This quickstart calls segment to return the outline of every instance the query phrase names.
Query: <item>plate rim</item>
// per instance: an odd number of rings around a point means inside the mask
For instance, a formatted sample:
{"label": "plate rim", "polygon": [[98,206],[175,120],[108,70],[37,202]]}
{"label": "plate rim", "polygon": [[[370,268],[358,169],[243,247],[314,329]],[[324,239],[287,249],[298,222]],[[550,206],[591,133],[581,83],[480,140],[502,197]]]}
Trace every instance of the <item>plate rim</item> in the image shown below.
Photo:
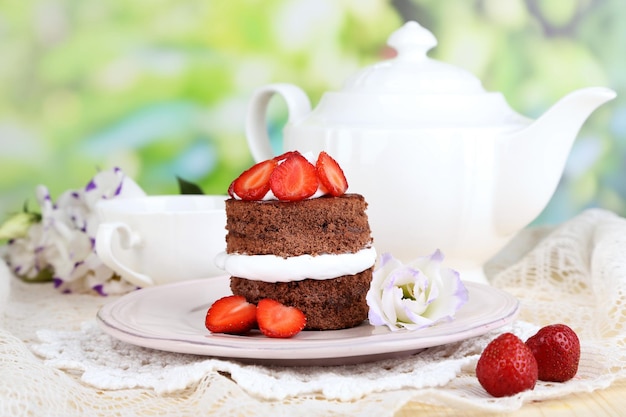
{"label": "plate rim", "polygon": [[[261,336],[244,336],[212,334],[207,330],[201,343],[187,338],[173,338],[164,333],[161,337],[149,334],[135,334],[128,323],[111,313],[116,309],[146,300],[151,294],[189,287],[215,285],[217,280],[227,280],[230,276],[218,276],[209,278],[174,283],[141,289],[124,295],[116,300],[104,304],[96,313],[96,321],[103,331],[116,339],[137,346],[164,351],[230,359],[250,359],[262,362],[267,360],[278,361],[285,364],[297,361],[309,361],[366,357],[374,358],[383,355],[409,354],[423,349],[460,341],[481,335],[510,323],[519,315],[520,303],[518,299],[508,292],[485,284],[473,282],[464,282],[470,296],[467,305],[472,302],[471,293],[477,291],[485,291],[502,296],[502,307],[507,307],[503,312],[490,318],[485,318],[478,324],[450,334],[421,337],[420,330],[411,331],[407,330],[390,331],[385,328],[381,333],[351,338],[333,339],[309,339],[296,337],[288,339],[274,339]],[[440,329],[459,320],[455,318],[448,322],[442,322],[428,329]],[[322,331],[330,335],[344,334],[354,329]],[[212,298],[207,295],[207,306],[212,300],[229,294],[214,294]],[[372,326],[366,321],[360,326],[367,326],[375,330],[384,326]]]}

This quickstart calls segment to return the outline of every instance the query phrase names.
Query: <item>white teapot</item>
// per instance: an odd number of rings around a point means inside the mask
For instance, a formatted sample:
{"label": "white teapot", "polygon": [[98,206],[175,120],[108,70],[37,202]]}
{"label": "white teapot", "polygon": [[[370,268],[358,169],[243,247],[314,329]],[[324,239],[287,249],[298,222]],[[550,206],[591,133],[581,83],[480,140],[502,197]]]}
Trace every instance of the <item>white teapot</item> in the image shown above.
{"label": "white teapot", "polygon": [[397,57],[365,68],[349,79],[341,91],[324,93],[316,109],[312,110],[309,99],[300,88],[289,84],[271,84],[258,89],[251,98],[246,123],[247,140],[254,159],[259,161],[273,157],[265,122],[268,102],[276,93],[286,100],[289,117],[283,132],[283,149],[317,153],[324,149],[340,163],[349,182],[349,191],[363,194],[368,203],[368,214],[377,253],[389,252],[405,262],[439,249],[444,253],[447,265],[458,270],[464,280],[486,282],[481,266],[500,250],[514,235],[538,216],[553,194],[560,178],[572,144],[582,124],[597,107],[615,97],[616,93],[607,88],[597,87],[578,90],[564,97],[535,122],[511,110],[501,93],[485,91],[477,78],[465,70],[428,58],[425,53],[438,42],[430,32],[415,22],[408,22],[389,37],[388,44],[397,51]]}

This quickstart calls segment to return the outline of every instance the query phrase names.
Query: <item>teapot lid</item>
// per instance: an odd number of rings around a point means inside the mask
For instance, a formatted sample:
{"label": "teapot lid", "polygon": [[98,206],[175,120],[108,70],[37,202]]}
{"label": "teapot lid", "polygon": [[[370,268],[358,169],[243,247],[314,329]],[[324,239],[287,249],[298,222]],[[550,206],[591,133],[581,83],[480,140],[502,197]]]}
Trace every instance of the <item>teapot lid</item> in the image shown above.
{"label": "teapot lid", "polygon": [[463,69],[428,57],[427,52],[437,45],[437,40],[431,32],[414,21],[409,21],[389,36],[387,43],[398,53],[395,58],[364,68],[345,82],[343,92],[423,94],[476,94],[485,93],[480,80],[471,73]]}
{"label": "teapot lid", "polygon": [[340,91],[325,93],[309,119],[310,123],[327,124],[366,124],[370,126],[416,127],[433,126],[477,126],[513,129],[528,124],[530,120],[516,113],[508,104],[501,93],[485,91],[479,79],[464,69],[429,58],[426,53],[438,43],[432,33],[414,21],[409,21],[389,37],[388,44],[398,52],[396,57],[364,68],[348,79]]}

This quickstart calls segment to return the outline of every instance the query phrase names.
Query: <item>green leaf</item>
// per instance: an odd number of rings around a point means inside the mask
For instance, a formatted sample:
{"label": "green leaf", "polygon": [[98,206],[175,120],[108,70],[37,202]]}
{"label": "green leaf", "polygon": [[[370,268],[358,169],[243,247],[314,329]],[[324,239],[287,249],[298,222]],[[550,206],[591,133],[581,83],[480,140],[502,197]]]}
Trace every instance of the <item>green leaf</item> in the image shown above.
{"label": "green leaf", "polygon": [[25,212],[16,213],[0,225],[0,240],[20,238],[26,236],[31,225],[40,221],[41,219],[41,215],[37,213],[33,213],[25,211]]}
{"label": "green leaf", "polygon": [[31,278],[24,276],[18,274],[17,277],[21,280],[28,283],[40,283],[53,281],[54,274],[52,268],[45,268],[39,272],[36,276]]}
{"label": "green leaf", "polygon": [[179,186],[180,194],[185,194],[192,195],[197,194],[201,195],[204,194],[203,190],[197,185],[188,181],[185,180],[179,177],[177,177],[178,184]]}

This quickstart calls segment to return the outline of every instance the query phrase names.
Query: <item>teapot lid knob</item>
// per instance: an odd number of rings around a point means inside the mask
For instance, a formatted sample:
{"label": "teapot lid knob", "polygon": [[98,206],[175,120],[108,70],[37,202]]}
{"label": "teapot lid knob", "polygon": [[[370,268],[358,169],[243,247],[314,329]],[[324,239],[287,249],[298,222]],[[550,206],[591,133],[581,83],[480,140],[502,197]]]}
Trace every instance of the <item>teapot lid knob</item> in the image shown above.
{"label": "teapot lid knob", "polygon": [[409,21],[389,36],[387,43],[398,52],[398,59],[425,59],[427,51],[431,49],[437,45],[437,41],[434,35],[428,30],[415,21]]}
{"label": "teapot lid knob", "polygon": [[390,94],[411,95],[473,95],[486,93],[479,79],[470,72],[458,67],[428,57],[426,53],[438,43],[434,35],[415,21],[408,21],[388,37],[387,44],[396,50],[397,54],[394,58],[382,61],[361,69],[345,82],[342,91],[348,93]]}

